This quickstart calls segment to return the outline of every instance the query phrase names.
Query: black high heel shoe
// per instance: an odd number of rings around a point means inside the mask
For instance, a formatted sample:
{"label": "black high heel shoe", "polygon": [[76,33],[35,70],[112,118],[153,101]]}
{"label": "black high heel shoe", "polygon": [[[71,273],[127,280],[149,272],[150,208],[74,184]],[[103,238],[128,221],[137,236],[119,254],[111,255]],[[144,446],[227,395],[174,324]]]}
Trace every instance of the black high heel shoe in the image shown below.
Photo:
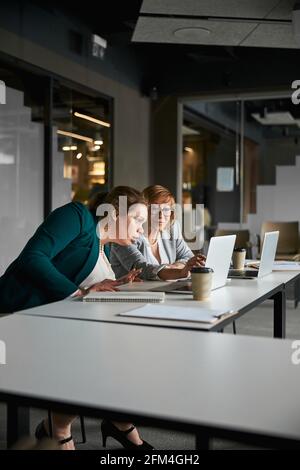
{"label": "black high heel shoe", "polygon": [[106,447],[106,441],[109,436],[115,439],[125,448],[145,451],[154,449],[150,444],[143,440],[143,444],[139,445],[134,444],[132,441],[128,440],[126,436],[135,429],[135,425],[132,425],[128,430],[124,431],[118,429],[112,422],[108,421],[102,421],[101,428],[103,447]]}
{"label": "black high heel shoe", "polygon": [[[45,428],[44,421],[42,421],[37,427],[35,431],[35,436],[37,440],[40,440],[46,438],[51,438],[51,435],[47,433],[46,429]],[[63,445],[69,442],[73,439],[72,435],[70,435],[70,436],[64,439],[60,440],[58,440],[58,444]]]}

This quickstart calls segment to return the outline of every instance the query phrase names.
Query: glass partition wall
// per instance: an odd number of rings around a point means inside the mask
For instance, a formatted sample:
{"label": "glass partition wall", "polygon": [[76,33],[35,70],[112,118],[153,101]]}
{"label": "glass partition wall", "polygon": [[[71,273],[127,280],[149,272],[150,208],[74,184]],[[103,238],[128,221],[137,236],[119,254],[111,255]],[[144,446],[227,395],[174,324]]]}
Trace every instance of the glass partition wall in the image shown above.
{"label": "glass partition wall", "polygon": [[182,156],[183,180],[182,194],[184,203],[191,203],[194,208],[196,204],[204,204],[204,223],[208,237],[213,234],[218,223],[222,222],[239,223],[241,202],[240,197],[241,176],[240,171],[241,147],[239,121],[241,111],[240,104],[235,102],[216,103],[204,102],[197,102],[187,103],[184,107],[184,119],[182,131],[183,137],[183,151]]}
{"label": "glass partition wall", "polygon": [[112,114],[113,100],[93,90],[85,89],[77,85],[33,68],[26,64],[1,56],[0,65],[0,79],[5,83],[6,93],[6,103],[0,103],[0,276],[18,254],[39,225],[51,210],[73,200],[80,201],[86,204],[94,193],[107,191],[111,188],[112,172]]}
{"label": "glass partition wall", "polygon": [[[63,177],[70,183],[65,186],[71,191],[71,199],[87,203],[92,195],[100,191],[108,191],[110,184],[110,139],[111,127],[110,102],[92,93],[84,93],[65,86],[56,81],[54,85],[53,96],[53,116],[54,132],[57,136],[57,146],[54,150],[54,158],[63,159]],[[58,199],[57,194],[53,194],[54,198]],[[54,171],[57,166],[54,161]]]}
{"label": "glass partition wall", "polygon": [[42,121],[45,109],[41,83],[33,77],[26,74],[17,73],[13,68],[8,68],[0,64],[0,76],[5,84],[6,100],[0,104],[0,276],[10,263],[20,252],[26,243],[43,219],[44,211],[44,190],[43,186],[44,168],[44,127]]}
{"label": "glass partition wall", "polygon": [[218,229],[249,229],[253,243],[260,231],[262,223],[267,220],[288,221],[300,220],[298,200],[300,171],[300,107],[293,104],[290,96],[282,96],[278,95],[271,98],[260,97],[235,101],[199,100],[186,102],[184,106],[184,116],[182,132],[183,140],[182,162],[183,166],[183,183],[182,192],[184,202],[203,203],[207,211],[207,222],[211,235]]}

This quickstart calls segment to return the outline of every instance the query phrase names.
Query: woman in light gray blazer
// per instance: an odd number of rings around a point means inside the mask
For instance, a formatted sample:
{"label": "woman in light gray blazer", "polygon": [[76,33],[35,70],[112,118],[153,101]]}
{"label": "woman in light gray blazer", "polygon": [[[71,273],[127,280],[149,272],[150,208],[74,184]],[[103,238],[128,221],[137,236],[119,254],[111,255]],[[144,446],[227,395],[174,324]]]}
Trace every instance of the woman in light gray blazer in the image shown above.
{"label": "woman in light gray blazer", "polygon": [[158,185],[154,185],[147,188],[142,192],[148,205],[148,233],[142,235],[133,245],[125,246],[111,244],[110,263],[117,277],[127,274],[134,267],[142,270],[140,277],[146,280],[169,280],[183,278],[188,276],[192,267],[204,264],[205,257],[201,255],[195,257],[183,239],[179,224],[174,218],[174,213],[173,208],[175,200],[172,194],[168,189]]}

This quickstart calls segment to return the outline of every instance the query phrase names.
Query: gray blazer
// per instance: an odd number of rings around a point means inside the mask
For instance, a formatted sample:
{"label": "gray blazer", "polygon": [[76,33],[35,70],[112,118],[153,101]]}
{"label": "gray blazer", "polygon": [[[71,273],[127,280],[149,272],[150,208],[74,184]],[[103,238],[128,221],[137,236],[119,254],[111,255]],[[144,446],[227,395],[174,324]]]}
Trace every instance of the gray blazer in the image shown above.
{"label": "gray blazer", "polygon": [[187,245],[182,236],[179,224],[175,221],[171,228],[170,233],[163,231],[161,237],[158,241],[158,246],[161,259],[161,265],[153,254],[147,238],[143,234],[134,244],[127,246],[123,246],[111,243],[110,262],[117,279],[126,274],[135,267],[142,269],[140,277],[145,280],[159,280],[158,275],[159,271],[169,264],[177,262],[186,262],[194,255]]}

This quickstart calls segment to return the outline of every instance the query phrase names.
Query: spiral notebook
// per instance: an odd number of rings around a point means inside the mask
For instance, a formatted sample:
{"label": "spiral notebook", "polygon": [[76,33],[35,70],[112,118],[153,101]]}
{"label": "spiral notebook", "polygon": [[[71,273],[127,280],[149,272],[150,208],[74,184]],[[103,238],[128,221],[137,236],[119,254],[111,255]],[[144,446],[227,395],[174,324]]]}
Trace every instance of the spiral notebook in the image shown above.
{"label": "spiral notebook", "polygon": [[140,292],[142,291],[135,292],[123,291],[119,292],[94,292],[87,295],[83,297],[83,302],[129,302],[152,303],[160,303],[164,302],[165,298],[165,294],[158,292]]}

